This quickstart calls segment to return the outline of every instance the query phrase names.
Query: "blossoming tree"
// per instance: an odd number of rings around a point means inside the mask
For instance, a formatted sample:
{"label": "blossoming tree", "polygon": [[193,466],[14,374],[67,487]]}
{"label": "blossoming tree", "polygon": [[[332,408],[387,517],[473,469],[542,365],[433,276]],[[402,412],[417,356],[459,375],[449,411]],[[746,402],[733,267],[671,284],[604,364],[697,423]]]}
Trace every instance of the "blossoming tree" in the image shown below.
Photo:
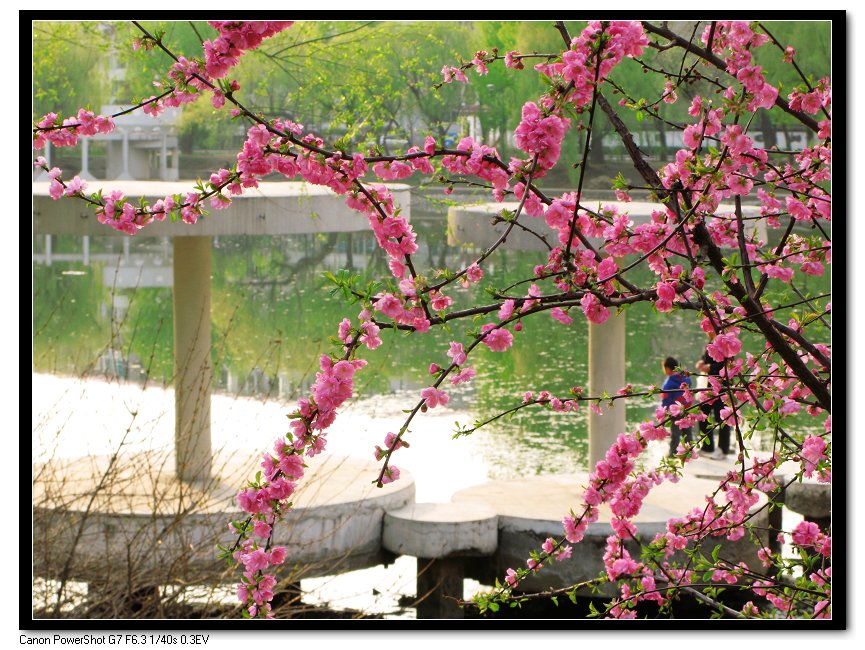
{"label": "blossoming tree", "polygon": [[[304,475],[304,458],[323,452],[329,428],[352,393],[354,377],[367,363],[362,357],[387,343],[387,331],[417,335],[470,318],[481,323],[429,361],[429,385],[420,392],[398,431],[385,433],[373,452],[381,465],[377,485],[399,480],[398,451],[407,444],[409,425],[422,412],[449,403],[448,387],[473,381],[473,353],[482,346],[501,354],[518,345],[524,320],[556,328],[582,316],[595,325],[635,303],[651,303],[657,312],[686,311],[712,339],[706,350],[722,370],[693,392],[694,401],[658,409],[653,418],[622,434],[591,471],[581,502],[563,515],[562,534],[545,540],[522,567],[511,568],[491,592],[475,598],[482,612],[525,598],[519,582],[551,562],[567,560],[605,503],[613,512],[601,579],[618,585],[618,594],[606,607],[608,617],[633,617],[639,602],[652,601],[663,607],[684,592],[716,607],[721,615],[740,617],[831,617],[831,535],[808,521],[780,534],[798,553],[783,556],[751,522],[759,493],[776,494],[781,463],[798,467],[788,482],[808,477],[831,483],[831,295],[805,296],[796,286],[799,278],[822,275],[831,263],[831,91],[828,77],[814,81],[799,70],[796,51],[779,41],[762,22],[713,21],[696,25],[690,38],[653,22],[592,22],[574,37],[561,21],[549,29],[560,45],[553,53],[478,51],[469,62],[443,62],[443,83],[466,83],[497,65],[515,71],[531,66],[547,85],[545,94],[524,104],[513,140],[522,155],[503,161],[496,149],[467,136],[451,148],[431,136],[398,156],[354,151],[329,143],[290,119],[266,119],[244,106],[241,89],[229,74],[245,53],[292,24],[288,22],[212,22],[216,36],[204,42],[201,58],[176,57],[162,37],[142,27],[134,46],[164,52],[174,61],[158,93],[136,106],[149,115],[203,99],[249,123],[246,139],[232,167],[220,169],[186,194],[167,196],[150,204],[132,204],[119,192],[88,194],[85,182],[37,158],[35,165],[48,171],[52,198],[70,197],[91,204],[102,224],[131,235],[165,218],[194,224],[209,208],[216,212],[271,173],[331,188],[364,217],[389,261],[390,276],[364,288],[345,275],[329,275],[359,307],[357,318],[335,323],[336,351],[322,356],[312,390],[291,415],[290,432],[263,455],[260,474],[236,495],[247,518],[232,523],[237,542],[222,554],[242,568],[237,592],[247,617],[268,617],[284,548],[272,546],[273,532]],[[416,234],[382,182],[439,174],[447,193],[460,182],[486,188],[497,202],[513,196],[518,207],[501,212],[507,228],[498,240],[464,268],[420,268],[412,256],[418,249]],[[645,471],[634,468],[650,443],[669,438],[671,425],[690,427],[707,418],[700,406],[717,401],[741,451],[736,465],[706,498],[705,506],[668,522],[663,533],[645,539],[633,520],[653,487],[680,477],[683,466],[697,456],[698,443],[681,442],[676,455]],[[482,288],[485,268],[514,227],[534,232],[543,222],[558,235],[526,279],[503,290],[478,291],[472,308],[458,310],[448,293],[458,286]],[[607,119],[643,183],[637,187],[620,175],[613,184],[620,202],[594,209],[583,199],[583,182],[596,124]],[[618,110],[664,120],[662,105],[675,103],[683,89],[692,94],[686,123],[666,125],[681,132],[683,144],[666,163],[652,164],[640,150]],[[113,119],[83,109],[66,118],[49,112],[33,126],[33,147],[74,145],[79,139],[113,130]],[[513,409],[550,409],[568,414],[586,406],[601,412],[615,401],[656,394],[624,385],[616,395],[590,395],[577,386],[567,395],[528,392],[514,398]],[[764,111],[785,114],[811,133],[810,144],[796,152],[758,146],[751,124]],[[580,140],[579,179],[574,190],[554,196],[543,189],[544,179],[561,161],[562,143],[569,135]],[[614,70],[624,59],[635,59],[657,78],[657,99],[636,97],[612,79]],[[732,563],[712,552],[717,540],[748,537],[758,545],[762,566]],[[757,62],[757,55],[781,58],[799,73],[799,83],[782,94]],[[625,205],[634,190],[648,191],[660,203],[648,223],[634,224]],[[720,588],[748,590],[755,598],[734,611],[716,597]],[[678,53],[677,63],[660,70],[641,60],[649,48]],[[800,435],[788,423],[805,413],[820,423],[818,432]],[[754,431],[770,432],[769,450],[754,449]],[[742,335],[758,334],[763,345],[749,350]],[[758,205],[759,216],[746,217],[742,205]],[[638,542],[642,554],[633,557],[624,542]],[[650,268],[653,280],[640,282],[635,273]],[[720,210],[721,201],[733,201],[733,211]]]}

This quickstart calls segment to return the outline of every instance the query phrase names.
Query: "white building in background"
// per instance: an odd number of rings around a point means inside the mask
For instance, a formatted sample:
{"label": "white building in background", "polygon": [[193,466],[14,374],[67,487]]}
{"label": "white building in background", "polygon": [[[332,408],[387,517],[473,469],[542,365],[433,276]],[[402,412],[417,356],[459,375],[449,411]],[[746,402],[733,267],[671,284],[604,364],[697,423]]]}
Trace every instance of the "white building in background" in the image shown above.
{"label": "white building in background", "polygon": [[[169,108],[155,118],[137,111],[114,118],[116,129],[108,134],[96,134],[95,139],[107,141],[106,180],[151,180],[174,181],[179,180],[179,142],[175,125],[180,115],[180,108]],[[121,112],[126,107],[115,105],[102,106],[102,115],[110,115]],[[87,170],[85,149],[82,149],[82,170]]]}
{"label": "white building in background", "polygon": [[[81,156],[81,167],[77,175],[86,180],[92,180],[96,178],[90,169],[90,140],[106,142],[106,174],[104,180],[148,180],[179,181],[179,140],[175,126],[180,114],[180,108],[169,108],[156,118],[137,111],[114,118],[116,129],[109,134],[97,134],[91,138],[80,138],[78,146]],[[118,105],[102,105],[101,115],[114,115],[128,107]],[[50,142],[45,145],[44,155],[50,168],[52,164],[52,146]],[[48,177],[45,171],[37,168],[34,172],[34,181],[46,181]]]}

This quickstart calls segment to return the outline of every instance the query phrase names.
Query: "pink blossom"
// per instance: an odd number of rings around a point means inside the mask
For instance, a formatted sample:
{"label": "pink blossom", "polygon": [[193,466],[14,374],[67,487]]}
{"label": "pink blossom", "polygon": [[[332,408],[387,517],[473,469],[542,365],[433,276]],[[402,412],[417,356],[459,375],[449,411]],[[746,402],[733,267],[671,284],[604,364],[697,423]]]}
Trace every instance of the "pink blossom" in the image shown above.
{"label": "pink blossom", "polygon": [[450,382],[454,385],[471,381],[476,375],[476,371],[470,367],[465,367],[460,370],[460,372],[450,378]]}
{"label": "pink blossom", "polygon": [[572,547],[569,545],[564,545],[560,550],[556,552],[555,557],[557,561],[563,561],[571,558],[572,554]]}
{"label": "pink blossom", "polygon": [[481,342],[494,352],[501,352],[506,350],[512,346],[513,342],[513,334],[505,328],[497,326],[493,324],[488,324],[483,326],[481,332],[486,334]]}
{"label": "pink blossom", "polygon": [[570,120],[554,114],[545,116],[537,105],[533,102],[528,102],[523,106],[522,115],[522,120],[515,131],[514,138],[517,147],[529,154],[538,156],[537,163],[541,169],[551,169],[557,162],[561,152],[561,143],[570,124]]}
{"label": "pink blossom", "polygon": [[378,297],[373,306],[377,310],[394,319],[399,319],[403,314],[404,308],[400,300],[392,294],[383,294]]}
{"label": "pink blossom", "polygon": [[399,438],[396,434],[392,432],[387,432],[385,439],[385,444],[388,449],[396,450],[405,447],[409,447],[409,444]]}
{"label": "pink blossom", "polygon": [[576,518],[571,516],[572,517],[564,517],[562,521],[566,539],[573,544],[579,543],[583,538],[588,526],[586,519],[582,519],[578,522]]}
{"label": "pink blossom", "polygon": [[49,194],[53,200],[59,200],[63,196],[64,192],[64,188],[61,182],[55,178],[50,182],[49,189]]}
{"label": "pink blossom", "polygon": [[83,193],[87,186],[87,183],[80,178],[80,177],[76,175],[67,184],[65,191],[65,196],[72,196],[79,193]]}
{"label": "pink blossom", "polygon": [[804,470],[804,475],[810,478],[815,470],[818,463],[826,459],[825,451],[826,449],[826,444],[822,437],[818,436],[810,436],[802,443],[802,449],[800,453]]}
{"label": "pink blossom", "polygon": [[359,342],[365,345],[368,349],[373,350],[380,346],[382,342],[378,335],[380,332],[380,328],[372,322],[363,322],[360,327],[361,331],[363,332],[359,339]]}
{"label": "pink blossom", "polygon": [[751,191],[753,187],[753,181],[750,179],[740,175],[736,175],[729,178],[728,183],[730,189],[733,194],[744,196],[748,195]]}
{"label": "pink blossom", "polygon": [[676,102],[678,97],[672,84],[668,79],[665,84],[663,101],[667,103],[672,104]]}
{"label": "pink blossom", "polygon": [[436,311],[443,311],[453,304],[453,301],[450,297],[438,292],[434,292],[431,296],[430,306]]}
{"label": "pink blossom", "polygon": [[711,358],[719,362],[737,355],[741,349],[742,345],[741,341],[734,334],[720,334],[715,337],[714,341],[707,345],[707,351]]}
{"label": "pink blossom", "polygon": [[269,564],[268,554],[262,549],[256,549],[241,556],[241,560],[245,566],[247,571],[255,573],[253,572],[264,570]]}
{"label": "pink blossom", "polygon": [[461,343],[452,340],[447,354],[452,360],[455,365],[459,366],[465,363],[467,356]]}
{"label": "pink blossom", "polygon": [[801,272],[807,275],[818,276],[822,276],[824,273],[824,268],[822,263],[815,260],[802,263],[799,268]]}
{"label": "pink blossom", "polygon": [[449,400],[449,396],[443,391],[430,386],[421,391],[421,396],[425,401],[427,407],[434,408],[439,405],[445,406]]}
{"label": "pink blossom", "polygon": [[338,330],[338,336],[343,343],[348,343],[351,337],[351,322],[346,318],[341,321]]}
{"label": "pink blossom", "polygon": [[656,290],[658,298],[655,303],[655,307],[662,312],[667,312],[671,311],[673,303],[676,297],[675,284],[671,282],[662,282],[657,285]]}
{"label": "pink blossom", "polygon": [[236,500],[241,509],[249,513],[261,513],[270,512],[272,508],[264,490],[259,490],[251,487],[243,490],[237,494]]}
{"label": "pink blossom", "polygon": [[785,398],[778,411],[781,415],[791,415],[796,413],[801,410],[801,405],[796,401],[791,399]]}
{"label": "pink blossom", "polygon": [[786,207],[789,214],[798,220],[809,220],[811,217],[811,212],[806,205],[789,195],[786,199]]}
{"label": "pink blossom", "polygon": [[266,522],[262,520],[256,519],[253,525],[254,534],[261,538],[265,539],[269,537],[271,532],[271,526]]}
{"label": "pink blossom", "polygon": [[382,484],[388,484],[393,482],[399,479],[400,475],[400,471],[398,467],[390,465],[385,469],[381,479]]}
{"label": "pink blossom", "polygon": [[484,75],[488,74],[488,69],[483,59],[487,57],[488,53],[485,51],[478,51],[474,57],[471,62],[475,68],[476,72],[480,75]]}
{"label": "pink blossom", "polygon": [[819,526],[815,523],[806,521],[802,521],[792,530],[792,540],[794,544],[804,547],[812,546],[816,546],[821,536]]}
{"label": "pink blossom", "polygon": [[609,318],[609,310],[601,304],[597,296],[591,293],[586,293],[581,300],[581,304],[582,310],[588,320],[593,323],[600,324],[604,323]]}
{"label": "pink blossom", "polygon": [[794,275],[794,270],[788,267],[784,267],[779,264],[773,264],[767,265],[761,267],[768,277],[778,279],[788,284]]}
{"label": "pink blossom", "polygon": [[304,474],[303,460],[302,457],[292,453],[287,455],[280,455],[278,466],[280,470],[286,477],[298,480],[302,478]]}
{"label": "pink blossom", "polygon": [[466,270],[466,277],[470,282],[475,283],[479,282],[483,277],[483,272],[477,263],[472,263]]}
{"label": "pink blossom", "polygon": [[552,309],[550,313],[553,318],[566,325],[572,324],[573,320],[565,311],[558,307]]}
{"label": "pink blossom", "polygon": [[523,69],[524,65],[517,51],[508,51],[505,56],[505,63],[506,67],[516,69]]}
{"label": "pink blossom", "polygon": [[504,302],[499,310],[498,314],[498,318],[500,321],[504,321],[510,318],[514,312],[515,306],[515,302],[513,299],[509,299]]}

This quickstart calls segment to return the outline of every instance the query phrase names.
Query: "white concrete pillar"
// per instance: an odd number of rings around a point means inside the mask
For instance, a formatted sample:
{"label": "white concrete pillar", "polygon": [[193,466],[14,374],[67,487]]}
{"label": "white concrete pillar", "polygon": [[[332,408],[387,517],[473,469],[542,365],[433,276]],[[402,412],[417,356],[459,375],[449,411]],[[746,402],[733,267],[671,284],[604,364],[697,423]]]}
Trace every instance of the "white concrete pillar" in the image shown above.
{"label": "white concrete pillar", "polygon": [[287,397],[291,391],[291,384],[290,379],[287,372],[282,372],[278,373],[278,397],[283,398]]}
{"label": "white concrete pillar", "polygon": [[169,180],[175,181],[180,178],[179,169],[179,165],[180,151],[179,147],[175,147],[173,151],[171,163],[171,169],[172,171]]}
{"label": "white concrete pillar", "polygon": [[167,177],[167,135],[163,132],[161,139],[160,158],[159,179],[163,181],[169,180]]}
{"label": "white concrete pillar", "polygon": [[174,237],[173,282],[174,344],[175,348],[175,408],[176,412],[175,447],[178,479],[185,481],[206,480],[211,476],[212,459],[210,421],[210,407],[212,376],[211,353],[211,310],[210,306],[211,278],[211,237]]}
{"label": "white concrete pillar", "polygon": [[[46,182],[50,180],[46,171],[41,168],[33,168],[36,172],[34,176],[34,182],[38,181],[41,182]],[[50,141],[46,141],[44,148],[44,153],[43,157],[46,159],[46,163],[49,169],[51,168],[52,146]],[[33,153],[34,159],[39,154],[35,150]]]}
{"label": "white concrete pillar", "polygon": [[229,370],[227,374],[227,391],[232,394],[239,395],[240,391],[240,382],[238,376]]}
{"label": "white concrete pillar", "polygon": [[81,150],[82,162],[82,168],[78,176],[84,180],[92,180],[93,178],[89,168],[89,138],[84,138],[81,140],[82,146]]}
{"label": "white concrete pillar", "polygon": [[[589,395],[598,397],[605,391],[610,395],[615,395],[617,391],[625,385],[625,366],[626,322],[624,313],[618,316],[612,313],[607,321],[600,325],[589,323]],[[619,434],[626,430],[626,400],[617,400],[612,407],[602,403],[603,415],[589,411],[589,471],[593,470],[596,463],[602,459]]]}
{"label": "white concrete pillar", "polygon": [[123,131],[122,148],[122,170],[120,174],[115,180],[132,180],[132,176],[130,170],[130,156],[129,133],[125,130]]}

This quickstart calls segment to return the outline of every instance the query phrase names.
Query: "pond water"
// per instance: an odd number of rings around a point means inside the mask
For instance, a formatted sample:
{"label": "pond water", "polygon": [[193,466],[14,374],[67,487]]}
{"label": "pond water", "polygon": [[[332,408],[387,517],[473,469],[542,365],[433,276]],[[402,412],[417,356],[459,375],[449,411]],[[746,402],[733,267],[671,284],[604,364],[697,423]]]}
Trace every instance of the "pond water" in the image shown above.
{"label": "pond water", "polygon": [[[52,237],[49,254],[44,238],[34,238],[33,294],[34,458],[109,453],[119,448],[168,447],[173,444],[171,242],[141,235],[125,239],[107,236],[95,238]],[[385,275],[385,260],[369,232],[274,237],[219,237],[213,242],[212,319],[215,380],[212,416],[214,447],[247,451],[266,448],[287,430],[285,415],[313,382],[320,355],[335,349],[331,340],[342,317],[354,318],[360,309],[331,294],[322,273],[346,267],[363,276]],[[509,353],[493,353],[482,346],[474,356],[475,381],[449,389],[451,401],[416,418],[406,439],[412,446],[396,453],[394,463],[415,475],[418,501],[447,501],[453,492],[486,480],[587,470],[587,411],[561,415],[542,409],[527,409],[453,441],[454,426],[484,420],[519,403],[525,390],[566,394],[571,386],[587,386],[587,325],[581,317],[566,327],[544,315],[525,322]],[[363,355],[370,365],[355,377],[359,397],[345,407],[329,435],[329,452],[369,459],[388,431],[396,431],[429,382],[428,363],[445,364],[449,340],[461,340],[466,324],[422,336],[383,331],[384,346]],[[656,314],[649,305],[636,305],[627,311],[626,381],[638,388],[661,383],[660,361],[669,354],[690,368],[702,354],[705,339],[694,313]],[[412,218],[421,248],[413,258],[421,269],[456,267],[472,261],[480,251],[447,245],[447,208],[421,194],[413,197]],[[484,284],[500,288],[529,275],[538,255],[513,250],[505,251],[485,267]],[[635,425],[653,413],[655,400],[633,400],[627,406],[628,425]],[[449,291],[457,305],[468,305],[475,296],[463,289]],[[829,287],[829,277],[815,279],[814,294]],[[646,458],[650,462],[664,453],[660,442]],[[758,340],[746,338],[746,345],[758,351]],[[803,418],[801,434],[813,425]]]}
{"label": "pond water", "polygon": [[[364,276],[383,275],[385,261],[369,233],[324,233],[281,237],[222,237],[214,240],[212,295],[213,353],[217,392],[289,405],[309,389],[321,353],[335,350],[331,340],[342,317],[355,318],[359,308],[330,293],[322,272],[347,267]],[[82,239],[52,237],[50,266],[42,258],[33,267],[33,365],[35,372],[80,376],[122,376],[152,386],[172,386],[171,245],[167,240],[138,236],[134,238],[91,238],[87,245],[89,262],[63,261],[62,257],[82,257]],[[451,402],[416,419],[409,443],[422,438],[420,430],[453,431],[455,421],[466,425],[516,405],[525,390],[566,394],[570,387],[587,385],[587,324],[581,317],[566,327],[544,315],[526,321],[511,352],[494,354],[482,346],[473,357],[478,376],[473,382],[450,390]],[[500,420],[475,434],[473,443],[462,440],[447,444],[459,455],[466,446],[481,453],[490,478],[585,469],[587,453],[586,410],[563,416],[539,408],[520,410],[513,418]],[[429,381],[427,366],[432,360],[444,365],[449,340],[459,340],[467,324],[456,324],[451,332],[436,331],[424,336],[384,332],[385,345],[364,355],[370,365],[357,375],[359,401],[347,410],[347,420],[387,415],[367,448],[369,453],[397,423],[400,409],[412,407]],[[626,381],[638,387],[662,383],[660,360],[670,354],[690,368],[702,353],[705,340],[694,313],[655,314],[650,305],[638,304],[627,311]],[[454,267],[473,259],[478,251],[447,245],[445,207],[418,194],[413,198],[412,220],[422,247],[414,257],[419,269]],[[500,288],[526,276],[539,257],[529,252],[505,251],[485,267],[484,283]],[[628,403],[627,422],[634,425],[653,413],[655,400],[635,400]],[[450,291],[458,306],[469,304],[473,297],[467,290]],[[44,239],[34,241],[37,256],[44,251]],[[284,433],[279,426],[268,435]]]}

